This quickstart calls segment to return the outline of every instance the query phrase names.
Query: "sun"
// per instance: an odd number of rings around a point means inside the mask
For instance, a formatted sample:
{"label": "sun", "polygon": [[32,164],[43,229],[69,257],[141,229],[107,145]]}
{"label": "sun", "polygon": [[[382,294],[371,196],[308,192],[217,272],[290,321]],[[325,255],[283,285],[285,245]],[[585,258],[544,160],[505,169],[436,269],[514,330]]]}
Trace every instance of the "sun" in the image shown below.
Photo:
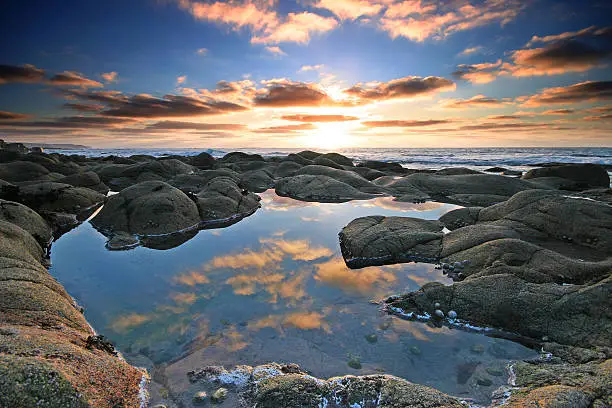
{"label": "sun", "polygon": [[317,129],[314,130],[305,134],[303,143],[307,146],[329,150],[340,148],[351,147],[355,144],[354,138],[350,134],[351,124],[344,122],[335,122],[333,123],[321,123],[317,124]]}

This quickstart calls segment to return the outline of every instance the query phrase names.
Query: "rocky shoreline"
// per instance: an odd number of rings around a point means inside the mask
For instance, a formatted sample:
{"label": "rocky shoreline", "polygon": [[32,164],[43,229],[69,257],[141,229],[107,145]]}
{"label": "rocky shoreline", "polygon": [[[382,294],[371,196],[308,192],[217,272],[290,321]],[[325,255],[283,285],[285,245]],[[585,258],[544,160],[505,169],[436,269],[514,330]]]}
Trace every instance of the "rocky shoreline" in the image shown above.
{"label": "rocky shoreline", "polygon": [[[612,241],[612,194],[607,170],[597,165],[548,165],[519,175],[492,168],[489,174],[459,167],[436,171],[408,169],[395,163],[375,162],[354,163],[351,159],[336,153],[323,154],[307,151],[282,157],[265,157],[236,152],[217,159],[205,153],[189,157],[115,156],[92,158],[12,148],[0,150],[0,390],[0,406],[59,406],[126,407],[147,406],[143,388],[147,373],[128,365],[102,336],[98,336],[85,320],[78,305],[48,273],[48,252],[52,240],[80,223],[104,203],[91,224],[108,238],[107,248],[118,251],[140,245],[162,249],[175,247],[193,237],[199,229],[230,225],[256,212],[260,205],[258,193],[273,187],[279,195],[305,201],[340,202],[390,196],[399,201],[418,202],[432,200],[465,206],[433,221],[403,217],[374,216],[355,219],[340,232],[340,244],[347,266],[354,268],[403,262],[425,262],[439,265],[455,282],[450,286],[428,283],[418,291],[390,297],[380,304],[390,313],[434,326],[449,325],[490,328],[512,334],[545,352],[543,359],[517,362],[508,369],[509,387],[497,391],[493,406],[603,407],[612,405],[611,339]],[[270,365],[257,367],[205,368],[189,376],[195,381],[229,388],[226,403],[276,407],[405,407],[460,407],[468,403],[429,388],[386,375],[316,379],[295,366]],[[240,385],[225,379],[241,377]]]}

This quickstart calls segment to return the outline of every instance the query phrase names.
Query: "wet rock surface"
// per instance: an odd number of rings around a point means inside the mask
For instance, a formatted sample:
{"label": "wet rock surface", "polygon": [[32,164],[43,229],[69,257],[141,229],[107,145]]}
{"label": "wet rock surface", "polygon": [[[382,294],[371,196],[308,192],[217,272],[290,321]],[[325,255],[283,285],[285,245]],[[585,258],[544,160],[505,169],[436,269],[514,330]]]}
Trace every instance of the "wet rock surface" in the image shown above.
{"label": "wet rock surface", "polygon": [[279,364],[273,363],[255,367],[239,366],[229,371],[222,367],[208,367],[188,373],[191,381],[202,384],[212,389],[220,384],[228,388],[228,403],[233,402],[235,407],[248,407],[291,408],[295,407],[312,408],[324,407],[345,408],[355,407],[372,408],[428,407],[449,408],[457,408],[466,406],[458,399],[444,394],[432,388],[411,383],[399,378],[387,375],[345,376],[322,380],[309,375],[294,364]]}

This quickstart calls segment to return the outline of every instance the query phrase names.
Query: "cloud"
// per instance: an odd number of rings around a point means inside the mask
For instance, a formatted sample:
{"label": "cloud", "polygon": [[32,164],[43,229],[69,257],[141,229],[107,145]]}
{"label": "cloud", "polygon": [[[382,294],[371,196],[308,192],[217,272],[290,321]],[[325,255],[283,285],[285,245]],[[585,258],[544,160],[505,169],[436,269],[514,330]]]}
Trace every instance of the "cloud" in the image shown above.
{"label": "cloud", "polygon": [[484,51],[484,47],[480,46],[475,46],[473,47],[468,47],[458,54],[460,56],[468,56],[481,53]]}
{"label": "cloud", "polygon": [[196,50],[196,54],[203,56],[208,54],[208,49],[204,48],[200,48]]}
{"label": "cloud", "polygon": [[483,108],[495,108],[500,107],[508,103],[510,101],[487,97],[484,95],[477,95],[473,97],[468,99],[447,99],[440,102],[441,106],[445,108],[463,109],[468,108],[478,107]]}
{"label": "cloud", "polygon": [[72,129],[103,128],[109,128],[115,126],[120,126],[133,123],[132,119],[91,116],[72,116],[68,117],[62,117],[51,120],[39,121],[25,121],[9,122],[11,127],[59,128]]}
{"label": "cloud", "polygon": [[518,120],[523,118],[525,116],[513,114],[515,115],[496,115],[488,116],[487,119],[492,120]]}
{"label": "cloud", "polygon": [[550,35],[542,37],[537,36],[533,36],[526,46],[531,46],[537,43],[544,43],[555,42],[564,40],[568,40],[577,38],[595,36],[593,37],[608,36],[612,36],[612,27],[599,28],[595,26],[591,26],[578,31],[570,32],[565,32],[560,34],[554,35]]}
{"label": "cloud", "polygon": [[466,80],[473,83],[479,84],[483,84],[491,82],[499,75],[499,68],[502,64],[502,60],[500,58],[498,61],[491,63],[469,64],[464,64],[458,65],[456,70],[451,75],[457,79]]}
{"label": "cloud", "polygon": [[317,0],[312,6],[316,8],[327,9],[343,21],[348,19],[353,20],[363,16],[372,16],[378,14],[384,7],[381,1],[371,0]]}
{"label": "cloud", "polygon": [[242,124],[204,123],[200,123],[176,121],[160,121],[147,126],[146,129],[167,130],[202,130],[206,131],[211,130],[225,130],[230,131],[243,130],[246,126]]}
{"label": "cloud", "polygon": [[252,132],[257,133],[276,134],[297,133],[304,130],[313,130],[317,128],[308,122],[303,124],[295,125],[287,125],[267,127],[254,129],[253,128]]}
{"label": "cloud", "polygon": [[286,80],[279,80],[277,81],[271,81],[267,83],[268,87],[262,90],[258,94],[253,101],[255,106],[262,107],[302,107],[317,106],[334,105],[334,100],[316,85],[299,82],[294,82]]}
{"label": "cloud", "polygon": [[544,89],[539,93],[534,95],[521,97],[516,100],[522,102],[524,106],[533,107],[560,104],[574,104],[588,102],[595,102],[612,100],[612,81],[587,81],[564,87],[557,87]]}
{"label": "cloud", "polygon": [[292,42],[304,44],[309,42],[313,34],[322,34],[332,30],[337,27],[338,23],[334,18],[326,18],[310,12],[304,12],[300,13],[289,13],[284,21],[273,28],[266,30],[262,33],[252,37],[251,42],[255,44],[276,44],[286,42]]}
{"label": "cloud", "polygon": [[521,122],[519,123],[483,123],[472,125],[467,125],[459,127],[458,130],[480,131],[481,130],[489,131],[493,130],[497,131],[510,130],[523,129],[527,130],[532,129],[549,128],[553,125],[545,123],[531,123]]}
{"label": "cloud", "polygon": [[547,110],[540,113],[542,115],[553,115],[551,116],[560,115],[567,115],[572,114],[576,112],[574,109],[557,109],[555,110]]}
{"label": "cloud", "polygon": [[118,78],[118,73],[114,71],[106,73],[103,73],[100,75],[105,82],[108,83],[112,83],[117,82]]}
{"label": "cloud", "polygon": [[0,121],[4,121],[21,120],[26,119],[30,117],[30,115],[11,112],[5,111],[0,111]]}
{"label": "cloud", "polygon": [[512,64],[508,64],[504,66],[510,75],[520,77],[524,76],[557,75],[572,72],[584,72],[594,68],[604,66],[604,61],[612,56],[612,49],[600,49],[582,42],[572,41],[561,41],[546,46],[542,48],[526,49],[514,51],[511,56]]}
{"label": "cloud", "polygon": [[588,121],[605,121],[612,120],[612,113],[608,113],[608,114],[599,115],[587,116],[584,117],[583,120]]}
{"label": "cloud", "polygon": [[318,71],[324,68],[324,64],[320,64],[316,65],[303,65],[298,72],[299,72]]}
{"label": "cloud", "polygon": [[314,122],[337,122],[352,121],[359,120],[359,118],[355,116],[337,115],[316,115],[296,114],[294,115],[287,115],[281,116],[281,120],[282,119],[290,121],[307,122],[309,123]]}
{"label": "cloud", "polygon": [[58,86],[75,86],[83,88],[103,87],[103,84],[97,81],[86,78],[83,74],[73,71],[65,71],[55,75],[49,79],[48,84]]}
{"label": "cloud", "polygon": [[178,0],[179,7],[191,13],[196,19],[229,26],[232,30],[248,29],[251,33],[251,42],[257,44],[276,44],[285,42],[308,43],[312,35],[326,32],[334,29],[338,24],[336,19],[321,16],[310,12],[290,13],[283,17],[273,10],[271,1],[259,1],[251,0],[207,3],[188,0]]}
{"label": "cloud", "polygon": [[280,56],[284,56],[287,55],[280,47],[276,46],[266,46],[264,49],[270,53],[276,55]]}
{"label": "cloud", "polygon": [[436,125],[441,124],[445,124],[452,123],[452,120],[381,120],[377,121],[367,121],[361,122],[364,126],[372,128],[381,127],[419,127]]}
{"label": "cloud", "polygon": [[525,3],[517,0],[487,0],[481,3],[471,2],[445,2],[427,3],[417,0],[407,0],[390,5],[379,22],[379,28],[389,33],[392,38],[403,37],[413,41],[422,42],[429,38],[441,39],[453,33],[491,24],[498,23],[502,26],[514,20],[525,7]]}
{"label": "cloud", "polygon": [[27,64],[20,66],[4,65],[0,65],[0,84],[11,83],[38,83],[43,81],[45,72],[41,69],[29,64]]}
{"label": "cloud", "polygon": [[192,97],[168,94],[163,97],[157,97],[146,94],[139,94],[130,96],[114,91],[87,92],[76,90],[69,90],[64,93],[69,97],[94,101],[108,105],[101,115],[121,117],[148,118],[181,117],[215,115],[248,110],[246,106],[209,97]]}
{"label": "cloud", "polygon": [[63,105],[66,109],[67,108],[81,112],[98,112],[104,109],[104,105],[95,104],[77,103],[66,103]]}
{"label": "cloud", "polygon": [[185,75],[181,75],[183,76],[178,76],[176,82],[177,85],[181,85],[182,84],[187,80],[187,76]]}
{"label": "cloud", "polygon": [[439,92],[449,91],[455,89],[455,84],[451,81],[444,78],[432,76],[426,78],[414,76],[410,76],[386,82],[379,82],[368,84],[358,84],[344,91],[344,93],[363,101],[379,101],[395,99],[409,99],[432,95]]}

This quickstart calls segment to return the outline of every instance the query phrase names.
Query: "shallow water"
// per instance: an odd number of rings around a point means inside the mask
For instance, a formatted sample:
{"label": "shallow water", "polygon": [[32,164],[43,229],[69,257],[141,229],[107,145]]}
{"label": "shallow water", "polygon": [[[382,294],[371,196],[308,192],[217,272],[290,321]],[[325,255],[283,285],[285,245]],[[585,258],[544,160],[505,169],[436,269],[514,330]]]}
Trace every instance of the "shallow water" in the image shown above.
{"label": "shallow water", "polygon": [[[194,386],[187,383],[186,371],[208,365],[258,364],[272,361],[296,363],[316,376],[323,377],[345,374],[390,373],[418,383],[434,386],[444,392],[486,403],[492,391],[507,380],[504,370],[508,360],[536,356],[535,352],[510,341],[490,338],[480,334],[404,320],[384,314],[370,300],[379,300],[389,295],[417,289],[426,282],[435,281],[450,285],[451,281],[428,264],[405,264],[349,270],[340,255],[337,233],[354,218],[369,215],[394,215],[436,219],[457,206],[432,202],[417,204],[395,202],[390,198],[335,204],[307,203],[277,196],[269,191],[262,194],[262,208],[253,215],[228,228],[201,231],[191,240],[175,248],[163,251],[140,247],[129,251],[107,251],[104,246],[106,239],[87,222],[66,234],[53,244],[51,272],[86,310],[85,315],[98,332],[110,338],[132,363],[153,368],[154,380],[171,389],[174,396],[188,405]],[[477,380],[485,377],[493,381],[490,386],[477,385]],[[160,398],[157,388],[153,394],[154,401]]]}

